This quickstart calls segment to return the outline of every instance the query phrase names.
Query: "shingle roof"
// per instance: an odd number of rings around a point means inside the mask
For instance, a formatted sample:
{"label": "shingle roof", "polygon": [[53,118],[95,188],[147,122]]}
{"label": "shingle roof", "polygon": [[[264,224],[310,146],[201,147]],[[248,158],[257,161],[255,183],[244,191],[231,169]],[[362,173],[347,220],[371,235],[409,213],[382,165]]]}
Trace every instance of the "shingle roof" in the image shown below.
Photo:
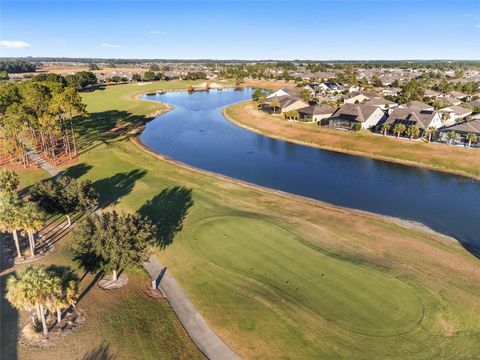
{"label": "shingle roof", "polygon": [[330,114],[330,115],[334,113],[335,109],[329,106],[316,104],[303,108],[299,109],[298,111],[300,114],[311,115],[311,116],[316,115],[321,115]]}
{"label": "shingle roof", "polygon": [[433,109],[433,106],[427,104],[419,101],[412,101],[403,105],[404,108],[408,108],[425,109]]}
{"label": "shingle roof", "polygon": [[395,108],[385,122],[386,123],[392,125],[399,123],[415,125],[420,128],[427,128],[430,124],[437,113],[436,111],[425,110],[413,107],[408,107],[404,108]]}
{"label": "shingle roof", "polygon": [[[445,109],[450,109],[455,113],[459,115],[464,115],[468,114],[472,112],[472,110],[467,108],[462,107],[460,106],[452,105]],[[439,112],[444,112],[443,109],[440,109]]]}
{"label": "shingle roof", "polygon": [[468,122],[464,122],[459,124],[454,125],[442,130],[443,131],[456,131],[460,132],[473,133],[480,134],[480,119],[476,119],[478,120],[473,120]]}
{"label": "shingle roof", "polygon": [[377,110],[381,111],[377,106],[357,104],[345,104],[338,108],[332,116],[332,118],[337,118],[345,120],[352,121],[364,122]]}
{"label": "shingle roof", "polygon": [[376,98],[372,98],[364,103],[366,105],[372,105],[376,106],[387,105],[397,105],[397,104],[384,98],[380,97],[374,97]]}
{"label": "shingle roof", "polygon": [[450,91],[447,93],[453,97],[460,99],[466,97],[466,94],[456,91]]}

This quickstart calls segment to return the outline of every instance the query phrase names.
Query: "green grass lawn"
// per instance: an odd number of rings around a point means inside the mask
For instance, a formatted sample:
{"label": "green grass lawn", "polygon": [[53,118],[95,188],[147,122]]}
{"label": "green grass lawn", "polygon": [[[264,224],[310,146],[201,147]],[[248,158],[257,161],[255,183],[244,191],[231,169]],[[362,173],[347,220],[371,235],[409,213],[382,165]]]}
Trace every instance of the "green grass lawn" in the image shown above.
{"label": "green grass lawn", "polygon": [[[402,359],[475,358],[480,341],[480,268],[477,259],[456,244],[424,232],[404,228],[373,217],[247,186],[161,160],[139,148],[127,138],[128,131],[122,130],[111,135],[111,128],[133,129],[144,121],[143,116],[158,109],[158,104],[132,101],[129,94],[138,92],[136,85],[122,85],[83,95],[92,116],[80,125],[81,141],[87,145],[78,162],[66,171],[72,175],[90,179],[101,193],[101,205],[148,214],[163,227],[158,242],[164,249],[157,254],[181,284],[193,302],[219,335],[238,353],[249,359],[309,359],[313,358]],[[147,313],[133,308],[139,294],[132,293],[118,299],[127,313],[118,313],[102,325],[110,342],[123,352],[119,333],[125,331],[144,350],[143,338],[153,333],[149,326],[139,326],[137,320]],[[185,86],[185,82],[154,83],[157,88]],[[149,304],[144,307],[151,310],[161,305]],[[178,336],[178,332],[170,331],[172,337]]]}
{"label": "green grass lawn", "polygon": [[[202,359],[203,357],[196,348],[175,316],[166,299],[153,299],[146,296],[140,289],[150,284],[150,278],[141,270],[128,270],[129,283],[126,287],[113,291],[104,291],[93,285],[95,276],[88,274],[81,281],[80,294],[89,288],[76,306],[85,314],[86,322],[74,333],[56,340],[54,347],[41,350],[17,345],[17,323],[28,321],[27,313],[18,314],[10,309],[7,303],[2,303],[1,341],[2,345],[1,359],[52,359],[57,358],[80,359],[88,354],[98,356],[87,359],[105,359],[99,355],[107,353],[115,359]],[[57,243],[53,253],[36,263],[51,264],[60,264],[77,267],[71,260],[70,246],[73,234],[69,233]],[[0,279],[2,284],[9,274],[5,273]],[[82,270],[78,269],[78,276],[85,275]]]}

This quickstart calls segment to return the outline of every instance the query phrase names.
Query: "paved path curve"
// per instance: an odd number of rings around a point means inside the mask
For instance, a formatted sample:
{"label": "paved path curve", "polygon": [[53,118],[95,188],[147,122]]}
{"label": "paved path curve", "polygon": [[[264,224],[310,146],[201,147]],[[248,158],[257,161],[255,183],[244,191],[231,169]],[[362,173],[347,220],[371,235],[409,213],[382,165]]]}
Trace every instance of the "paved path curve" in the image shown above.
{"label": "paved path curve", "polygon": [[[159,290],[164,293],[169,302],[183,326],[200,351],[210,360],[240,360],[241,358],[230,349],[218,336],[210,327],[185,294],[180,285],[159,261],[156,257],[151,256],[144,266],[149,275],[156,280],[161,276],[158,286]],[[33,149],[29,149],[28,156],[53,177],[59,176],[61,173],[51,165],[40,157]]]}
{"label": "paved path curve", "polygon": [[38,165],[44,170],[49,173],[52,177],[57,177],[60,173],[57,169],[40,157],[33,147],[29,144],[27,144],[27,153],[28,157]]}
{"label": "paved path curve", "polygon": [[180,321],[193,341],[201,352],[210,360],[240,360],[241,358],[226,345],[210,327],[196,309],[182,289],[180,285],[155,256],[151,256],[144,266],[146,270],[152,278],[156,280],[160,277],[160,281],[157,281],[159,290],[164,293]]}

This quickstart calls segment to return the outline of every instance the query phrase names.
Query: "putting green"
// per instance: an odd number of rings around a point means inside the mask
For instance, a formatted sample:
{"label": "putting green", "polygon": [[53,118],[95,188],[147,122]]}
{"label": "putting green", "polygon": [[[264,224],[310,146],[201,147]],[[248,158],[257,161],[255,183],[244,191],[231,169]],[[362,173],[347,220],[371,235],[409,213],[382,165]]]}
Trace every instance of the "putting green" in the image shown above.
{"label": "putting green", "polygon": [[248,277],[272,288],[288,301],[308,309],[320,317],[344,330],[368,336],[391,336],[405,333],[413,329],[422,321],[424,308],[415,291],[410,285],[384,272],[325,255],[301,243],[295,235],[264,220],[237,216],[210,219],[199,226],[192,241],[193,248],[211,262],[238,275]]}

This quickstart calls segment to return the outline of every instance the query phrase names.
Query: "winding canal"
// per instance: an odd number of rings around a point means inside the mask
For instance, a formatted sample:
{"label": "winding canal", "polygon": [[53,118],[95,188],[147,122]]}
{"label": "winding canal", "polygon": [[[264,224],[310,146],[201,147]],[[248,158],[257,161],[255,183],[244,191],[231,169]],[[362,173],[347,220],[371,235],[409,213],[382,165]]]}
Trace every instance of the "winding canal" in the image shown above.
{"label": "winding canal", "polygon": [[197,92],[190,94],[186,92],[172,92],[154,95],[144,95],[145,99],[159,101],[175,106],[174,110],[150,122],[141,135],[141,141],[155,151],[193,166],[264,186],[338,205],[419,222],[437,231],[454,237],[464,244],[480,247],[480,182],[459,176],[318,149],[269,138],[234,125],[223,117],[221,109],[230,104],[251,98],[252,89],[233,90],[227,89],[221,91]]}

